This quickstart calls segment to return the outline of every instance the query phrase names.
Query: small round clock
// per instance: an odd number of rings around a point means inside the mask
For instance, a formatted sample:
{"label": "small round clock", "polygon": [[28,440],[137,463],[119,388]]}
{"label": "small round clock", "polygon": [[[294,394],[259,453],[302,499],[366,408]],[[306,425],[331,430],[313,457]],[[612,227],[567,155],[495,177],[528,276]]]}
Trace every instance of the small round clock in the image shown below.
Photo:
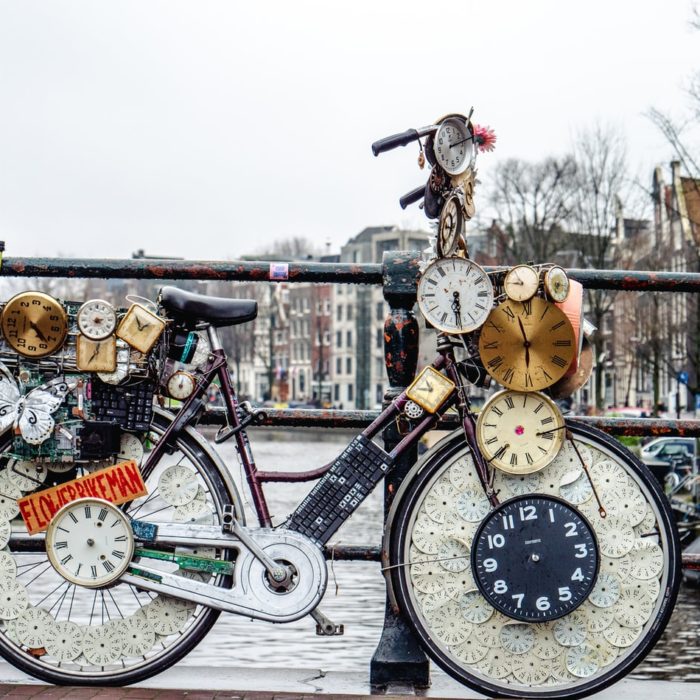
{"label": "small round clock", "polygon": [[493,305],[493,287],[489,277],[485,270],[470,260],[459,257],[436,259],[425,269],[418,283],[417,295],[419,308],[429,323],[437,329],[447,333],[459,334],[469,332],[481,326],[489,315]]}
{"label": "small round clock", "polygon": [[539,285],[539,275],[536,269],[531,265],[517,265],[510,269],[506,275],[503,284],[505,292],[509,298],[515,301],[525,301],[532,298],[537,292]]}
{"label": "small round clock", "polygon": [[193,393],[196,387],[196,380],[194,376],[188,372],[182,370],[178,370],[171,375],[167,382],[167,389],[170,396],[175,399],[180,400],[185,400]]}
{"label": "small round clock", "polygon": [[461,203],[459,199],[456,195],[451,195],[446,201],[441,210],[438,230],[438,255],[441,257],[447,257],[453,255],[457,247],[457,243],[463,228],[463,215]]}
{"label": "small round clock", "polygon": [[456,175],[461,173],[469,166],[473,159],[475,151],[473,134],[469,128],[464,118],[454,117],[449,117],[442,121],[434,138],[434,153],[438,164],[450,175]]}
{"label": "small round clock", "polygon": [[573,327],[567,316],[554,304],[538,296],[524,302],[506,300],[493,309],[480,332],[479,351],[482,362],[490,375],[507,388],[519,391],[538,391],[550,386],[562,378],[567,371],[577,351]]}
{"label": "small round clock", "polygon": [[115,330],[117,325],[117,316],[116,311],[110,303],[99,299],[95,299],[85,302],[78,310],[76,316],[76,320],[78,328],[83,335],[93,340],[101,340],[106,338],[112,334]]}
{"label": "small round clock", "polygon": [[554,460],[563,444],[565,423],[561,413],[553,401],[539,392],[518,392],[507,390],[496,393],[488,400],[479,414],[476,426],[477,443],[487,463],[507,473],[515,475],[529,474],[541,470]]}
{"label": "small round clock", "polygon": [[560,618],[576,610],[589,596],[596,580],[600,560],[595,535],[589,523],[577,510],[561,499],[550,496],[528,494],[506,501],[488,514],[474,536],[471,552],[473,573],[480,592],[492,606],[509,618],[525,622],[545,622]]}
{"label": "small round clock", "polygon": [[26,357],[37,358],[48,356],[61,348],[67,333],[67,315],[60,302],[47,294],[40,292],[23,292],[14,296],[6,303],[0,318],[0,324],[4,337],[13,350]]}
{"label": "small round clock", "polygon": [[568,276],[563,268],[556,265],[546,270],[543,281],[546,294],[553,301],[559,303],[564,302],[568,296],[570,288],[570,282]]}
{"label": "small round clock", "polygon": [[54,568],[63,578],[72,583],[90,588],[106,587],[116,581],[129,566],[134,550],[134,539],[128,519],[119,508],[107,501],[93,498],[84,498],[73,501],[62,507],[51,520],[47,530],[45,539],[47,555]]}

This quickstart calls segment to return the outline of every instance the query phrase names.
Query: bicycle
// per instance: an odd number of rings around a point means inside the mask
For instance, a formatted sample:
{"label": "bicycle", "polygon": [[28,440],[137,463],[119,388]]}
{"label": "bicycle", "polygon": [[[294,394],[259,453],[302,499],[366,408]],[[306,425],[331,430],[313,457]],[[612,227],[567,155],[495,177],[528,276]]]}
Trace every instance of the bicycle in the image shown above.
{"label": "bicycle", "polygon": [[[511,697],[580,697],[603,688],[629,672],[653,646],[669,619],[680,581],[680,550],[667,501],[649,471],[614,439],[584,424],[560,418],[555,405],[542,392],[506,390],[491,398],[478,417],[472,411],[467,387],[486,383],[486,371],[509,383],[501,362],[481,362],[474,347],[492,342],[466,315],[467,292],[449,295],[453,320],[436,316],[437,356],[330,465],[302,473],[258,471],[245,428],[262,420],[262,412],[237,400],[217,328],[251,321],[258,313],[255,301],[208,297],[165,286],[159,297],[161,316],[168,319],[156,363],[161,390],[182,401],[177,413],[155,407],[149,429],[123,432],[115,462],[141,468],[120,476],[105,470],[105,462],[34,462],[17,459],[15,436],[4,435],[5,470],[0,478],[0,544],[10,548],[0,553],[0,653],[22,671],[55,684],[124,685],[148,678],[180,660],[204,637],[222,611],[281,624],[309,615],[329,634],[335,627],[318,609],[328,581],[323,547],[400,458],[449,411],[457,413],[461,427],[427,451],[405,478],[387,518],[383,568],[391,601],[409,622],[428,655],[455,679],[481,692]],[[195,428],[208,387],[218,378],[228,421],[213,441],[235,441],[258,522],[247,526],[241,499],[228,468]],[[470,206],[469,177],[437,185],[434,173],[425,188],[438,215],[452,207],[453,222],[441,222],[439,259],[481,277],[480,269],[463,255],[449,256],[465,247],[457,221]],[[263,483],[319,480],[282,526],[272,527]],[[469,117],[451,115],[437,124],[381,141],[378,152],[426,137],[435,139],[446,122],[459,134],[474,133]],[[505,306],[527,314],[512,324],[529,367],[536,350],[532,310],[540,304],[537,297]],[[386,452],[374,440],[384,428],[399,419],[406,428],[396,448]],[[492,449],[488,416],[510,419],[506,448]],[[523,435],[549,457],[532,468],[530,451],[519,463],[514,446]],[[46,533],[28,534],[27,522],[53,506],[45,516]],[[100,381],[83,387],[82,411],[90,412]],[[123,503],[104,497],[106,487],[122,489]],[[82,496],[70,499],[78,475]],[[70,365],[64,357],[55,372],[65,374]],[[29,512],[23,523],[18,500]]]}

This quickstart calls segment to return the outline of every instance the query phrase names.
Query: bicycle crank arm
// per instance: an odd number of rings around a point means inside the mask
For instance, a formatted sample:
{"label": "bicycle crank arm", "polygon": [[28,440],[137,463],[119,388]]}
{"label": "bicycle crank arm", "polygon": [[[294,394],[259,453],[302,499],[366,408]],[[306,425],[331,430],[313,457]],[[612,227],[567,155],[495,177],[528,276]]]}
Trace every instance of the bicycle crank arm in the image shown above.
{"label": "bicycle crank arm", "polygon": [[234,535],[222,534],[220,527],[201,526],[189,524],[166,523],[156,525],[154,536],[147,544],[183,547],[211,547],[237,550],[235,561],[229,562],[233,567],[233,586],[227,589],[150,566],[150,556],[134,561],[120,580],[142,589],[160,593],[227,612],[278,623],[295,621],[314,610],[323,596],[327,581],[327,568],[322,550],[308,539],[298,533],[282,529],[244,528],[246,534],[269,560],[279,563],[291,572],[286,589],[281,589],[268,572],[264,564]]}

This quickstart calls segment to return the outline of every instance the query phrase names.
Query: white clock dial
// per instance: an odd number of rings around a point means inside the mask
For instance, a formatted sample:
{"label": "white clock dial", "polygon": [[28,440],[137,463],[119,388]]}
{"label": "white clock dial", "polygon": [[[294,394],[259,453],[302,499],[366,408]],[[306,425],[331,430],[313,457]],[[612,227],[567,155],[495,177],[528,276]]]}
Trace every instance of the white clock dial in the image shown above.
{"label": "white clock dial", "polygon": [[475,589],[464,594],[459,602],[462,616],[468,621],[475,624],[482,624],[489,620],[495,611],[494,609],[479,592]]}
{"label": "white clock dial", "polygon": [[474,158],[475,154],[474,138],[464,119],[454,117],[443,120],[434,138],[434,153],[438,164],[450,175],[456,175],[465,171]]}
{"label": "white clock dial", "polygon": [[591,676],[597,672],[599,668],[597,656],[595,649],[590,644],[582,644],[568,650],[566,654],[566,664],[567,670],[575,676],[581,678],[586,678]]}
{"label": "white clock dial", "polygon": [[156,638],[155,632],[143,609],[136,613],[118,622],[118,632],[122,641],[124,655],[132,657],[141,656],[150,650],[154,645]]}
{"label": "white clock dial", "polygon": [[587,629],[585,618],[581,613],[574,612],[555,622],[553,629],[555,638],[559,644],[569,647],[577,646],[583,643],[586,637]]}
{"label": "white clock dial", "polygon": [[108,337],[115,331],[117,324],[117,315],[113,306],[108,302],[98,299],[94,299],[86,302],[81,306],[76,315],[76,322],[81,333],[88,338],[95,340],[100,340]]}
{"label": "white clock dial", "polygon": [[469,556],[469,548],[464,542],[450,538],[441,546],[438,552],[438,559],[442,567],[446,570],[453,573],[458,573],[463,571],[470,567]]}
{"label": "white clock dial", "polygon": [[160,495],[169,505],[176,506],[182,506],[194,500],[198,496],[199,486],[195,472],[191,469],[182,465],[174,465],[164,470],[159,478],[158,487]]}
{"label": "white clock dial", "polygon": [[654,600],[642,589],[625,587],[622,591],[614,608],[614,612],[616,621],[625,626],[631,628],[643,625],[649,618],[654,605]]}
{"label": "white clock dial", "polygon": [[417,294],[419,307],[428,322],[437,329],[447,333],[461,334],[475,330],[485,322],[493,307],[493,286],[487,273],[477,264],[467,259],[455,257],[435,260],[423,272],[418,284]]}
{"label": "white clock dial", "polygon": [[5,620],[15,620],[28,606],[28,597],[26,589],[24,585],[15,579],[8,580],[0,580],[0,619]]}
{"label": "white clock dial", "polygon": [[180,400],[185,400],[193,393],[196,387],[196,380],[194,376],[187,372],[181,370],[174,373],[167,381],[167,389],[170,396],[175,399]]}
{"label": "white clock dial", "polygon": [[461,493],[457,499],[456,504],[457,513],[465,520],[469,522],[479,522],[487,515],[491,507],[487,498],[483,492],[476,489],[468,489]]}
{"label": "white clock dial", "polygon": [[513,654],[524,654],[528,652],[533,648],[535,641],[535,634],[534,630],[530,625],[518,623],[509,623],[502,626],[500,632],[500,642],[502,647]]}
{"label": "white clock dial", "polygon": [[145,607],[145,612],[147,620],[153,630],[156,633],[162,636],[167,636],[179,632],[186,624],[193,607],[189,603],[167,596],[160,595]]}
{"label": "white clock dial", "polygon": [[607,608],[611,607],[616,603],[620,596],[621,588],[621,582],[615,575],[604,572],[598,575],[595,585],[589,596],[589,601],[595,606],[602,608]]}
{"label": "white clock dial", "polygon": [[10,580],[16,578],[17,568],[14,556],[9,551],[0,551],[0,580]]}
{"label": "white clock dial", "polygon": [[44,646],[47,635],[53,622],[53,618],[49,612],[43,608],[29,607],[16,619],[16,625],[17,637],[20,643],[30,648],[39,648]]}
{"label": "white clock dial", "polygon": [[457,247],[457,243],[463,227],[463,217],[461,203],[456,195],[452,195],[446,201],[441,211],[438,232],[438,253],[440,257],[447,257],[454,254]]}
{"label": "white clock dial", "polygon": [[460,645],[458,645],[452,650],[456,657],[471,665],[475,664],[483,659],[486,655],[488,648],[481,645],[473,635]]}
{"label": "white clock dial", "polygon": [[15,518],[19,513],[19,507],[16,501],[22,497],[22,493],[20,489],[10,481],[4,473],[0,475],[0,519],[9,521]]}
{"label": "white clock dial", "polygon": [[46,535],[46,548],[49,559],[55,570],[67,581],[90,588],[102,587],[116,581],[129,566],[133,554],[134,540],[129,521],[119,508],[102,499],[86,498],[71,502],[59,510],[49,524]]}
{"label": "white clock dial", "polygon": [[534,267],[527,265],[517,265],[509,270],[504,279],[504,290],[510,299],[521,302],[526,301],[534,296],[539,286],[539,274]]}
{"label": "white clock dial", "polygon": [[570,281],[564,269],[559,266],[553,266],[545,273],[544,280],[544,285],[546,293],[552,301],[559,303],[564,302],[568,296],[570,288]]}
{"label": "white clock dial", "polygon": [[626,519],[614,516],[608,516],[597,523],[597,533],[598,541],[601,553],[609,557],[616,558],[621,557],[629,553],[634,545],[635,539],[634,531],[632,527]]}
{"label": "white clock dial", "polygon": [[84,629],[74,622],[68,621],[63,621],[51,625],[46,635],[44,642],[48,654],[61,661],[67,662],[72,661],[79,657],[83,649],[83,643]]}
{"label": "white clock dial", "polygon": [[636,579],[644,580],[653,579],[661,574],[663,568],[664,558],[663,551],[659,545],[647,539],[645,540],[636,540],[629,554],[631,565],[630,573]]}
{"label": "white clock dial", "polygon": [[3,473],[8,479],[12,483],[20,489],[25,492],[33,491],[41,487],[47,477],[47,469],[46,465],[26,460],[10,460],[7,468]]}
{"label": "white clock dial", "polygon": [[0,548],[4,548],[8,543],[11,536],[12,530],[11,523],[7,520],[0,518]]}
{"label": "white clock dial", "polygon": [[122,655],[123,645],[122,638],[119,632],[118,622],[114,620],[99,626],[86,628],[84,633],[83,644],[83,653],[85,657],[89,662],[98,666],[103,666],[111,664],[120,659]]}
{"label": "white clock dial", "polygon": [[144,448],[142,442],[137,436],[130,433],[122,433],[120,440],[120,450],[117,456],[120,461],[125,461],[130,460],[135,462],[139,466],[144,456]]}
{"label": "white clock dial", "polygon": [[623,648],[631,646],[641,634],[642,630],[642,626],[634,627],[628,627],[621,624],[614,620],[608,627],[603,630],[603,637],[611,644],[616,647]]}

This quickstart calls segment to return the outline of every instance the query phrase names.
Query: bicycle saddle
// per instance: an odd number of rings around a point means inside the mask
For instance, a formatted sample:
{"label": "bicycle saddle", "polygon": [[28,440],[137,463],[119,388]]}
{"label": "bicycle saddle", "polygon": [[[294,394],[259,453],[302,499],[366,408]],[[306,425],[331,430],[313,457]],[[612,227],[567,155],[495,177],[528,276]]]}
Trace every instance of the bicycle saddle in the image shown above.
{"label": "bicycle saddle", "polygon": [[199,321],[204,321],[216,327],[230,326],[250,321],[257,317],[257,301],[245,299],[233,299],[210,296],[184,291],[178,288],[170,286],[166,286],[161,289],[160,296],[160,302],[167,312],[187,323],[195,323]]}

